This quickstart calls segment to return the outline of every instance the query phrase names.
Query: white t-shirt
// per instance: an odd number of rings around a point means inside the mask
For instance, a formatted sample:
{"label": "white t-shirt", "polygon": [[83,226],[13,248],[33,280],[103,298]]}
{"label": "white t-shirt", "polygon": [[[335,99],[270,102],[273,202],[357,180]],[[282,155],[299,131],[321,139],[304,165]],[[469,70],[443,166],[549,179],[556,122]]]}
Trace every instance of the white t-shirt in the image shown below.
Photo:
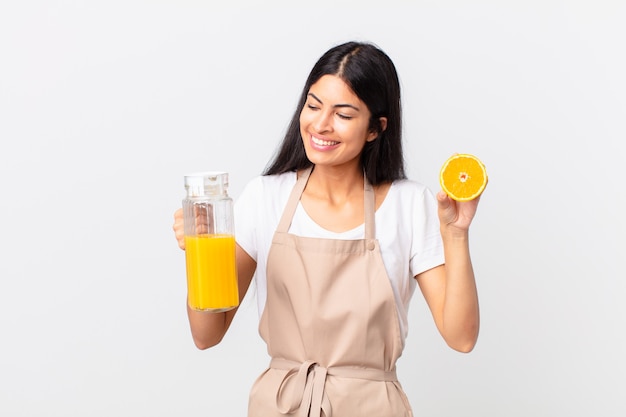
{"label": "white t-shirt", "polygon": [[[381,250],[383,260],[395,297],[403,341],[408,331],[407,320],[409,303],[417,285],[415,275],[444,263],[443,248],[440,234],[436,200],[431,191],[422,184],[409,180],[398,180],[392,184],[383,202],[375,213],[376,234]],[[273,236],[296,181],[296,172],[290,172],[285,174],[258,177],[249,182],[235,203],[235,231],[237,243],[257,262],[256,279],[259,316],[263,313],[267,291],[266,280],[267,260]],[[364,239],[364,225],[342,233],[337,233],[326,230],[313,221],[299,204],[288,233],[306,237],[338,239]]]}

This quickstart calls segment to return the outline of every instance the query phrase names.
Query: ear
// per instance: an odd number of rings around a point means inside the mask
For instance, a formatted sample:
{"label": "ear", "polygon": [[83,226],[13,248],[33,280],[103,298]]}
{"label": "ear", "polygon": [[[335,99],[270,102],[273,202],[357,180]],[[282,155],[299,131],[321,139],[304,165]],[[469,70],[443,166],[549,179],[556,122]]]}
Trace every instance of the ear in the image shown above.
{"label": "ear", "polygon": [[378,129],[375,129],[371,130],[369,135],[367,141],[370,142],[374,141],[380,134],[386,130],[387,126],[387,118],[385,117],[380,117],[378,120]]}
{"label": "ear", "polygon": [[381,117],[379,118],[380,132],[378,133],[381,133],[385,131],[387,127],[387,118],[385,117]]}

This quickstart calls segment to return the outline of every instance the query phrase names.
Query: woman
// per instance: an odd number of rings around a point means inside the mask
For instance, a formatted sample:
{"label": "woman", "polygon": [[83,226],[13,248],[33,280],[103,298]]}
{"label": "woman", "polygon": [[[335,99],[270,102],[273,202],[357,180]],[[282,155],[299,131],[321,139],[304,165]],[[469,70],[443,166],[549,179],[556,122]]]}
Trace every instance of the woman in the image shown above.
{"label": "woman", "polygon": [[[255,273],[260,319],[259,329],[272,359],[269,368],[257,379],[250,394],[249,416],[407,416],[413,414],[395,373],[395,364],[402,351],[407,332],[407,311],[410,298],[418,285],[426,300],[437,327],[447,344],[455,350],[468,353],[475,346],[479,325],[478,301],[468,242],[468,230],[479,200],[457,203],[440,191],[435,198],[425,186],[405,178],[401,141],[401,113],[399,80],[393,63],[385,53],[371,44],[350,42],[332,48],[322,56],[311,71],[291,123],[277,155],[263,175],[250,182],[238,200],[235,213],[240,297],[244,296]],[[236,310],[220,314],[187,310],[195,344],[202,350],[218,343],[228,329]],[[176,211],[174,229],[179,245],[184,248],[182,210]]]}

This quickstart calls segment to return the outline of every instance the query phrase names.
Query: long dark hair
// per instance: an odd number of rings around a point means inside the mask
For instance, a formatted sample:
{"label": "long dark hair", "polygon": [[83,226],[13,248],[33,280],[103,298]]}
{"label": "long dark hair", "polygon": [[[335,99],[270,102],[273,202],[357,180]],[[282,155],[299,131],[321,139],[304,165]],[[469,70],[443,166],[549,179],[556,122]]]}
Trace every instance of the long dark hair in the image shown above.
{"label": "long dark hair", "polygon": [[[312,69],[305,84],[298,104],[279,149],[265,171],[263,175],[274,175],[306,168],[312,165],[306,155],[300,131],[299,118],[311,87],[324,75],[333,75],[341,78],[366,105],[371,113],[369,130],[378,132],[378,137],[374,140],[366,143],[361,156],[361,163],[369,182],[374,185],[406,178],[402,148],[401,125],[401,105],[399,80],[394,64],[386,54],[372,43],[349,42],[331,48],[319,59]],[[382,132],[379,120],[382,116],[387,118],[387,128]]]}

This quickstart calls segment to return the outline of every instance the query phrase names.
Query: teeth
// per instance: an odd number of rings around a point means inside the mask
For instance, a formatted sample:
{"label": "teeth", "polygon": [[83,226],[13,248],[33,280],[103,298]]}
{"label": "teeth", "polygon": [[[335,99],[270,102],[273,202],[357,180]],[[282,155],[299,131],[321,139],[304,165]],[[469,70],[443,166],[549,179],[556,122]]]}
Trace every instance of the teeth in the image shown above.
{"label": "teeth", "polygon": [[313,136],[312,135],[312,139],[315,144],[322,146],[331,146],[336,144],[339,142],[334,141],[330,141],[322,140]]}

